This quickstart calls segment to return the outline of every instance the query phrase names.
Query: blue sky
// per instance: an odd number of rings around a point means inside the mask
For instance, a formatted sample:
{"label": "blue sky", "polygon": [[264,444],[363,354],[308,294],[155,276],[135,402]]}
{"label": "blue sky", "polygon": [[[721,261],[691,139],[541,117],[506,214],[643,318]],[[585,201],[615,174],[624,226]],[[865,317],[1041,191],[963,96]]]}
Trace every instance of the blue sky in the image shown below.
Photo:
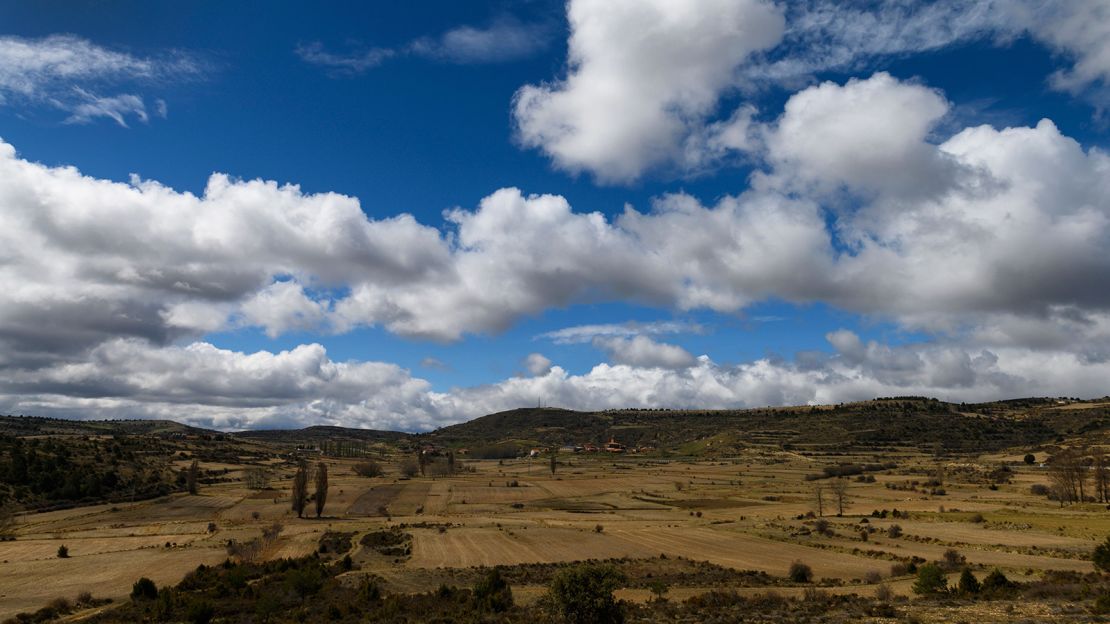
{"label": "blue sky", "polygon": [[230,428],[322,423],[422,430],[537,400],[582,409],[645,405],[727,407],[851,400],[889,394],[928,394],[951,400],[981,400],[1029,394],[1101,396],[1110,349],[1109,301],[1090,291],[1110,270],[1101,254],[1110,240],[1106,146],[1110,16],[1099,2],[774,3],[769,0],[621,1],[558,2],[332,3],[323,9],[290,3],[0,2],[0,137],[10,148],[0,210],[10,231],[1,279],[15,302],[1,316],[0,411],[80,417],[159,416]]}

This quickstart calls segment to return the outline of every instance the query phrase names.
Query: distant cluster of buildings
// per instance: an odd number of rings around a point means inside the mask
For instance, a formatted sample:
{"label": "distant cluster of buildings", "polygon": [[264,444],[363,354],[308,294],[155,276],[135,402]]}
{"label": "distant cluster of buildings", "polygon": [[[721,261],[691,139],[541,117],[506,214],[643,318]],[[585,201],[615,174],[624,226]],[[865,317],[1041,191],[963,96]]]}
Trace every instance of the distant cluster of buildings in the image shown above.
{"label": "distant cluster of buildings", "polygon": [[[619,442],[613,437],[607,442],[599,445],[589,442],[578,445],[564,445],[554,449],[560,454],[597,453],[623,454],[628,453],[645,453],[654,451],[656,447],[648,446],[639,446],[629,447]],[[466,448],[451,449],[433,444],[422,444],[415,449],[418,453],[426,457],[436,457],[445,456],[451,453],[460,457],[465,457],[470,454],[470,450]],[[524,456],[531,458],[545,456],[551,453],[553,447],[534,447],[525,452]]]}
{"label": "distant cluster of buildings", "polygon": [[[602,445],[598,445],[593,443],[585,443],[581,445],[565,445],[558,448],[558,452],[563,454],[584,453],[611,453],[615,454],[628,453],[640,453],[654,451],[654,447],[645,446],[635,447],[628,447],[616,441],[615,438],[610,438],[610,440]],[[551,449],[537,448],[532,448],[529,453],[529,457],[537,457],[546,454]]]}

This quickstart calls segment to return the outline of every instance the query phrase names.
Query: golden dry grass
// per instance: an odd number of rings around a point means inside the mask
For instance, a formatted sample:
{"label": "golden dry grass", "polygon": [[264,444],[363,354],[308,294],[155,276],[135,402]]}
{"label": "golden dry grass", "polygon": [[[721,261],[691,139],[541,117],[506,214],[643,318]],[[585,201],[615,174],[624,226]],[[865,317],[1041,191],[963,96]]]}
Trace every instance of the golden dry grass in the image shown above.
{"label": "golden dry grass", "polygon": [[[813,483],[804,477],[835,461],[877,461],[884,458],[848,457],[825,461],[762,448],[735,460],[670,462],[632,458],[561,456],[557,475],[550,475],[545,464],[523,460],[466,462],[475,470],[447,478],[396,480],[396,462],[387,462],[387,477],[368,479],[351,474],[352,460],[329,461],[332,487],[324,519],[296,519],[289,508],[289,474],[274,474],[273,490],[254,492],[235,482],[204,487],[200,496],[175,495],[160,500],[91,507],[24,516],[16,541],[0,544],[0,619],[42,606],[52,599],[89,591],[98,597],[125,598],[136,578],[147,575],[160,585],[175,582],[199,564],[223,561],[227,539],[249,540],[276,521],[284,526],[281,536],[262,553],[267,558],[302,556],[313,552],[325,531],[350,531],[358,536],[388,525],[426,523],[450,525],[444,533],[434,528],[406,528],[413,537],[413,555],[406,560],[367,554],[358,546],[354,550],[364,573],[378,573],[390,579],[391,587],[405,587],[405,572],[441,567],[556,562],[627,557],[681,557],[782,576],[796,559],[811,565],[815,575],[849,582],[835,591],[873,592],[875,587],[851,582],[875,570],[887,578],[893,557],[939,559],[946,548],[955,547],[973,564],[1022,572],[1052,569],[1090,570],[1090,563],[1080,558],[1110,532],[1110,513],[1096,505],[1062,509],[1029,493],[1029,485],[1044,481],[1043,470],[1018,464],[1013,484],[993,492],[976,483],[945,483],[945,497],[885,487],[922,479],[937,461],[927,456],[901,454],[899,471],[877,475],[876,483],[851,482],[844,518],[830,518],[839,538],[811,534],[812,521],[796,517],[811,510]],[[909,537],[892,539],[878,532],[865,544],[857,538],[861,520],[874,510],[895,508],[913,513],[912,519],[868,519],[880,531],[897,522]],[[706,589],[695,585],[671,588],[670,597],[678,600]],[[521,601],[543,592],[540,587],[513,588]],[[57,559],[55,550],[63,542],[71,549],[71,559]],[[907,578],[892,581],[898,593],[909,594]],[[641,589],[621,594],[638,601],[648,596]],[[373,515],[383,503],[392,519]],[[984,515],[983,523],[970,522],[973,512]],[[826,514],[835,511],[831,500],[826,500]]]}

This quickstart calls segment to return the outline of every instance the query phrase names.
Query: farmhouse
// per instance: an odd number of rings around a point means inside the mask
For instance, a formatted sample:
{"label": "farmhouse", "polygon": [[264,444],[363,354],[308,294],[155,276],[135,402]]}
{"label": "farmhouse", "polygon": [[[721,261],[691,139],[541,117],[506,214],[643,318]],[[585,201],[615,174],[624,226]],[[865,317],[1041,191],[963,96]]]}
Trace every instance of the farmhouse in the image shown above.
{"label": "farmhouse", "polygon": [[604,446],[603,448],[606,452],[613,453],[623,453],[626,451],[626,447],[615,440],[615,438],[611,438]]}

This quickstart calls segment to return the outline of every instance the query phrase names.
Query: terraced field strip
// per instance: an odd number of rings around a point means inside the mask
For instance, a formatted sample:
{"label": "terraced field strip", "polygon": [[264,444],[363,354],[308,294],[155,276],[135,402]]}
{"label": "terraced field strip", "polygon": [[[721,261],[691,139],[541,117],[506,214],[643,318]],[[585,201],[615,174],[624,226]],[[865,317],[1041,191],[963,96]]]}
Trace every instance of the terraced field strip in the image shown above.
{"label": "terraced field strip", "polygon": [[[181,535],[153,535],[130,537],[118,536],[77,538],[70,536],[65,537],[64,543],[73,555],[89,555],[133,551],[142,549],[161,548],[168,542],[174,542],[180,545],[192,540],[181,541]],[[24,562],[42,559],[57,559],[57,551],[60,541],[52,539],[32,539],[22,538],[16,541],[0,542],[0,560],[11,562]],[[204,535],[194,535],[191,539],[198,539]]]}
{"label": "terraced field strip", "polygon": [[55,598],[62,597],[71,600],[82,591],[89,591],[96,597],[122,598],[130,592],[133,583],[141,576],[151,578],[159,586],[175,584],[201,563],[212,565],[226,559],[224,548],[192,548],[179,550],[149,549],[86,555],[78,553],[66,559],[46,559],[6,564],[0,567],[0,585],[3,589],[0,599],[0,619],[8,618],[20,612],[37,609]]}
{"label": "terraced field strip", "polygon": [[656,556],[661,553],[714,563],[740,570],[759,570],[778,575],[785,575],[793,561],[803,561],[812,567],[816,577],[845,578],[861,578],[867,571],[883,569],[883,563],[864,557],[810,548],[802,545],[780,542],[729,531],[704,528],[635,528],[631,529],[613,528],[612,534],[641,548],[648,549]]}
{"label": "terraced field strip", "polygon": [[387,511],[390,505],[408,484],[386,484],[373,487],[360,494],[348,508],[346,514],[354,516],[382,516],[381,511],[384,507]]}
{"label": "terraced field strip", "polygon": [[659,553],[645,547],[605,533],[599,534],[592,531],[559,528],[521,529],[510,532],[487,528],[455,528],[442,534],[428,530],[410,530],[414,537],[413,554],[408,565],[416,568],[487,566],[526,563],[557,562],[626,557],[648,557]]}
{"label": "terraced field strip", "polygon": [[1083,549],[1088,550],[1094,547],[1095,541],[1036,530],[1004,530],[987,528],[979,524],[952,522],[936,522],[900,521],[900,525],[906,533],[931,537],[947,541],[989,545],[1001,544],[1015,546],[1034,546],[1045,548]]}
{"label": "terraced field strip", "polygon": [[[970,563],[988,566],[1023,570],[1027,569],[1058,570],[1089,572],[1094,570],[1091,561],[995,551],[967,548],[958,550]],[[871,541],[867,543],[843,539],[836,539],[823,542],[846,549],[857,548],[864,550],[879,550],[903,557],[916,556],[932,561],[941,560],[948,546],[921,543],[907,540],[895,540]],[[876,559],[876,568],[883,568],[890,563]]]}
{"label": "terraced field strip", "polygon": [[298,558],[309,555],[317,551],[319,540],[322,534],[322,530],[316,530],[281,534],[274,544],[265,551],[264,559]]}
{"label": "terraced field strip", "polygon": [[401,491],[388,506],[390,512],[396,515],[412,515],[416,514],[418,509],[425,507],[428,494],[431,488],[431,483],[424,481],[406,482]]}

